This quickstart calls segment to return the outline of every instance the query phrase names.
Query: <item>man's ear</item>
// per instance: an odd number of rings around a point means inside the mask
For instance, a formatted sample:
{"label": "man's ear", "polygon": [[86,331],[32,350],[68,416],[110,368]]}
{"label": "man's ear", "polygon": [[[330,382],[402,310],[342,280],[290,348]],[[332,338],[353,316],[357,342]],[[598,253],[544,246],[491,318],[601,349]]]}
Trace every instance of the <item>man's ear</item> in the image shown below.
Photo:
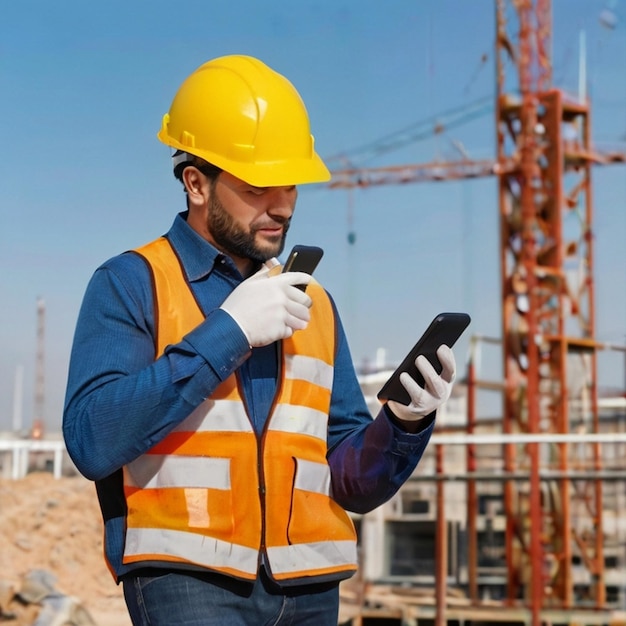
{"label": "man's ear", "polygon": [[182,173],[182,180],[186,190],[189,204],[196,206],[204,205],[208,199],[209,187],[207,179],[195,166],[187,166]]}

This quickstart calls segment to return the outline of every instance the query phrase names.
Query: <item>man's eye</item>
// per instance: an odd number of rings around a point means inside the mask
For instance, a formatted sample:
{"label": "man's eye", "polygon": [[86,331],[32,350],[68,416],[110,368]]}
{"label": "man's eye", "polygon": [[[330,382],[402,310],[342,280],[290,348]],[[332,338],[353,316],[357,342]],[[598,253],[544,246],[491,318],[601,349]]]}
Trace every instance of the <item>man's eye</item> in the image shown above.
{"label": "man's eye", "polygon": [[261,195],[265,193],[266,192],[266,188],[252,187],[250,188],[249,189],[249,193],[251,193],[255,195]]}

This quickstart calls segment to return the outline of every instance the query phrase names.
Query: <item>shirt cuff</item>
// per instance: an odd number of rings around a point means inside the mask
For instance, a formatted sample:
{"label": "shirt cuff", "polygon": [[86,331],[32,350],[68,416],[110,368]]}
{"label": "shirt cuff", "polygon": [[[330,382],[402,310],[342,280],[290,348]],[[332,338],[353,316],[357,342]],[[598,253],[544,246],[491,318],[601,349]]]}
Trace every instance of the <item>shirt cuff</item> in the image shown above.
{"label": "shirt cuff", "polygon": [[213,370],[222,381],[232,374],[246,359],[250,353],[250,348],[247,338],[239,326],[229,314],[221,309],[215,309],[206,317],[205,321],[185,336],[184,339],[194,350]]}
{"label": "shirt cuff", "polygon": [[418,433],[409,433],[396,423],[393,417],[390,416],[391,411],[386,409],[386,404],[381,409],[375,422],[378,423],[379,427],[388,429],[390,433],[390,448],[393,453],[404,455],[416,453],[425,448],[432,434],[435,424],[435,413],[430,414],[422,419],[423,426]]}
{"label": "shirt cuff", "polygon": [[[425,416],[415,420],[413,423],[416,429],[412,434],[418,434],[428,427],[435,421],[436,411],[433,412]],[[387,404],[383,404],[383,410],[388,418],[395,427],[404,433],[408,433],[407,429],[404,425],[405,420],[400,419],[391,409]]]}

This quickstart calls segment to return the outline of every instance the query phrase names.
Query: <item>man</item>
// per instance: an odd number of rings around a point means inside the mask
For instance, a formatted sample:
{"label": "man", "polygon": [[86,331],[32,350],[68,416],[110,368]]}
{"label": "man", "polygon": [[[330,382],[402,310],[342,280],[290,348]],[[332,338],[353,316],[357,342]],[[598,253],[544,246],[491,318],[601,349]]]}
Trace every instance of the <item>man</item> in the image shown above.
{"label": "man", "polygon": [[343,329],[330,296],[307,273],[280,273],[276,257],[282,253],[296,201],[296,185],[329,180],[329,172],[314,149],[306,108],[290,82],[258,60],[244,56],[227,56],[204,63],[182,83],[162,124],[159,139],[174,149],[174,172],[185,188],[187,207],[163,238],[107,261],[93,274],[78,319],[71,359],[63,428],[67,448],[78,469],[96,485],[105,525],[105,558],[116,581],[121,582],[133,624],[167,625],[294,624],[336,625],[338,612],[338,584],[357,570],[355,530],[347,511],[366,513],[389,499],[415,469],[432,433],[436,410],[449,396],[456,369],[452,351],[444,345],[437,351],[444,368],[440,376],[421,356],[418,365],[427,382],[423,388],[410,378],[403,381],[413,400],[409,407],[389,401],[374,420],[368,412],[356,378]]}

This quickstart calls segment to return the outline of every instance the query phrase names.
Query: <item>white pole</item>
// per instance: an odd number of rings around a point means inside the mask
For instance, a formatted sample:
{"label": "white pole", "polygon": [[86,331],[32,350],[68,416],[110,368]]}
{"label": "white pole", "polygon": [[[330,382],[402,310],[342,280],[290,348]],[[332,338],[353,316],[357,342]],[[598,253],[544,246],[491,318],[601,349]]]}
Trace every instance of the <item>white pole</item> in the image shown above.
{"label": "white pole", "polygon": [[382,370],[387,367],[386,362],[386,348],[379,347],[376,351],[376,367],[378,371]]}
{"label": "white pole", "polygon": [[17,365],[16,370],[14,385],[13,412],[12,424],[13,432],[17,433],[21,432],[23,421],[22,417],[23,387],[23,383],[24,367],[21,365]]}

